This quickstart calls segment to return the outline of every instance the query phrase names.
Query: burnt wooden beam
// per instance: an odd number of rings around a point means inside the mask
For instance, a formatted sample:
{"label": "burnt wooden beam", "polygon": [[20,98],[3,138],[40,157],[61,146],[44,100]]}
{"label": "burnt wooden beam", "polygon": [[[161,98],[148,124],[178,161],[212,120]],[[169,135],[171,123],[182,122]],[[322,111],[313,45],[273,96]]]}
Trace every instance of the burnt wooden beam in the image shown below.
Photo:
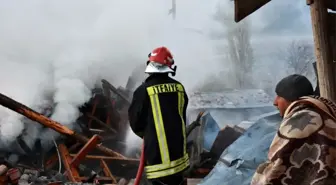
{"label": "burnt wooden beam", "polygon": [[[41,124],[42,125],[54,130],[59,133],[65,135],[69,136],[83,143],[86,143],[90,140],[87,137],[75,132],[62,124],[51,119],[35,111],[23,104],[14,100],[9,97],[5,95],[0,93],[0,105],[1,105],[26,117]],[[102,145],[96,145],[96,149],[102,152],[111,156],[117,156],[123,158],[127,158],[122,155]]]}
{"label": "burnt wooden beam", "polygon": [[239,22],[257,10],[271,1],[272,0],[234,0],[235,14],[235,22]]}
{"label": "burnt wooden beam", "polygon": [[87,113],[85,115],[96,122],[97,123],[101,126],[107,129],[111,132],[113,132],[113,134],[117,134],[117,131],[108,125],[92,115],[93,114]]}
{"label": "burnt wooden beam", "polygon": [[81,163],[79,162],[82,161],[89,152],[89,151],[93,150],[99,141],[99,139],[98,135],[94,135],[83,147],[72,159],[71,164],[74,167],[79,167],[77,166]]}
{"label": "burnt wooden beam", "polygon": [[117,183],[116,179],[111,172],[106,162],[102,159],[100,161],[100,165],[103,170],[103,171],[105,175],[105,176],[110,177],[113,183]]}
{"label": "burnt wooden beam", "polygon": [[104,79],[102,80],[103,86],[104,87],[110,88],[109,89],[120,97],[126,102],[128,103],[126,104],[130,104],[129,98],[125,95],[118,91],[118,89],[116,88],[106,80]]}
{"label": "burnt wooden beam", "polygon": [[71,182],[80,182],[79,175],[79,174],[78,170],[70,165],[72,158],[69,154],[69,152],[64,144],[61,144],[58,146],[61,157],[64,167],[66,171],[66,174],[68,178]]}

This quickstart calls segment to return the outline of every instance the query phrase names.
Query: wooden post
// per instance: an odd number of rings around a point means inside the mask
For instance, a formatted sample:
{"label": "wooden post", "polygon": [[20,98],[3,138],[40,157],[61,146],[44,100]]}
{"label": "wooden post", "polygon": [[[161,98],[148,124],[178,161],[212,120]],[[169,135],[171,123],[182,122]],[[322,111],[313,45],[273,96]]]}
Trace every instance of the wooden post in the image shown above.
{"label": "wooden post", "polygon": [[315,54],[317,59],[317,64],[318,78],[321,96],[329,99],[336,102],[336,90],[335,69],[335,65],[332,59],[332,52],[331,47],[329,42],[328,27],[328,19],[327,21],[328,14],[325,0],[310,0],[309,2],[311,14],[312,25],[314,37],[315,50]]}
{"label": "wooden post", "polygon": [[328,30],[330,45],[332,52],[332,58],[335,63],[336,61],[336,13],[333,13],[329,12],[328,15],[328,20],[329,30]]}

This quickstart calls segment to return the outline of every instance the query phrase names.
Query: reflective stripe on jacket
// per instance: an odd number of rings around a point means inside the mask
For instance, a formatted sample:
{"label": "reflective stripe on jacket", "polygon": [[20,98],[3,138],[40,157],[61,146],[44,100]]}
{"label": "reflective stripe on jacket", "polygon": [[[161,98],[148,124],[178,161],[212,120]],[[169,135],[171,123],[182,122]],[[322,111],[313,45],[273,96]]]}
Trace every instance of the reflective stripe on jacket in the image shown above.
{"label": "reflective stripe on jacket", "polygon": [[175,174],[184,170],[189,166],[189,158],[186,149],[186,135],[185,126],[186,109],[188,102],[188,98],[186,93],[182,84],[175,80],[167,76],[161,75],[157,75],[148,78],[134,93],[132,102],[129,111],[130,124],[134,132],[138,134],[140,137],[144,137],[145,143],[145,153],[147,161],[146,170],[148,180]]}

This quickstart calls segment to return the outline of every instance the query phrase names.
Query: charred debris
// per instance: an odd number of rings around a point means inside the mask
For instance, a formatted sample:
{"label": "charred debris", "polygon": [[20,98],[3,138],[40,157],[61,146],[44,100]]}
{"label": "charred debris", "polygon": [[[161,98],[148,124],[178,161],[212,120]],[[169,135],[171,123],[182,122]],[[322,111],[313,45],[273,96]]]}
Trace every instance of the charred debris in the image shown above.
{"label": "charred debris", "polygon": [[101,87],[92,90],[92,99],[80,108],[81,116],[77,119],[76,123],[80,130],[79,132],[68,128],[60,123],[54,121],[49,118],[52,112],[52,108],[43,115],[22,104],[0,93],[0,104],[32,120],[37,124],[41,124],[45,128],[49,128],[63,135],[55,140],[53,146],[48,150],[43,149],[39,141],[36,142],[33,148],[28,147],[22,138],[18,137],[11,152],[1,152],[0,164],[0,185],[5,184],[56,184],[77,183],[114,184],[128,184],[130,180],[136,176],[139,160],[140,149],[132,152],[129,156],[125,156],[126,146],[125,140],[129,127],[127,116],[127,109],[129,105],[130,92],[121,88],[116,88],[107,81],[103,79]]}
{"label": "charred debris", "polygon": [[[92,90],[92,96],[89,102],[79,108],[81,114],[75,123],[80,129],[71,129],[49,118],[52,113],[52,107],[41,114],[22,104],[0,93],[0,105],[5,107],[22,115],[38,124],[42,125],[45,129],[49,128],[61,134],[62,135],[53,142],[51,147],[47,150],[41,146],[41,142],[37,140],[32,148],[27,145],[22,137],[18,137],[15,143],[10,146],[12,150],[4,152],[0,151],[0,185],[11,184],[28,184],[32,185],[43,184],[53,185],[66,184],[78,184],[82,183],[93,184],[104,184],[127,185],[132,184],[137,172],[141,150],[140,146],[134,149],[130,152],[126,152],[127,147],[126,138],[129,127],[127,112],[130,102],[132,91],[130,87],[135,85],[130,78],[126,88],[116,88],[106,80],[102,80],[101,86]],[[199,138],[202,138],[204,124],[201,118],[204,114],[204,110],[199,110],[196,119],[187,128],[188,142],[187,146],[190,159],[190,168],[186,172],[189,184],[194,184],[195,178],[201,179],[209,173],[220,159],[221,153],[243,133],[244,129],[229,126],[221,130],[218,134],[211,151],[204,150]],[[225,142],[225,146],[221,144]]]}

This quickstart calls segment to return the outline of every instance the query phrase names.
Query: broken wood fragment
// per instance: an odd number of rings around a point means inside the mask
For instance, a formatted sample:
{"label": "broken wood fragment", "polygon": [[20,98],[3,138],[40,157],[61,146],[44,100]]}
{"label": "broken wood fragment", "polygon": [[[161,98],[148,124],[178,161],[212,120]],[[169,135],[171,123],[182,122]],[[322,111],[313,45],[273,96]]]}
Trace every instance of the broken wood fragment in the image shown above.
{"label": "broken wood fragment", "polygon": [[[58,154],[56,153],[54,154],[50,157],[49,158],[45,163],[44,165],[46,170],[50,170],[51,169],[57,164],[58,160]],[[68,149],[69,152],[73,152],[76,149],[82,144],[79,143],[77,143],[73,145]]]}
{"label": "broken wood fragment", "polygon": [[[18,113],[24,116],[45,126],[54,130],[59,133],[72,137],[79,141],[83,143],[87,143],[89,140],[88,138],[78,133],[76,133],[72,130],[65,126],[41,114],[22,104],[0,93],[0,105],[1,105]],[[101,145],[96,145],[96,148],[102,152],[109,155],[113,156],[117,156],[123,158],[127,158],[122,155],[112,150]]]}
{"label": "broken wood fragment", "polygon": [[90,151],[94,148],[95,148],[98,142],[99,142],[99,138],[98,135],[94,135],[83,147],[74,157],[72,160],[71,164],[73,167],[77,167],[79,165],[80,161],[82,161],[88,153]]}
{"label": "broken wood fragment", "polygon": [[57,122],[52,120],[41,114],[18,102],[0,93],[0,104],[3,106],[16,112],[27,117],[28,118],[41,124],[56,131],[57,132],[66,135],[71,135],[75,132],[63,125]]}
{"label": "broken wood fragment", "polygon": [[102,168],[105,175],[106,176],[111,178],[113,183],[117,183],[116,179],[115,178],[112,174],[106,162],[102,159],[100,161],[100,165]]}
{"label": "broken wood fragment", "polygon": [[120,92],[111,84],[107,81],[103,79],[102,82],[103,83],[103,87],[107,87],[108,88],[113,92],[123,99],[127,104],[130,104],[130,102],[127,96],[126,96]]}
{"label": "broken wood fragment", "polygon": [[79,173],[76,168],[75,168],[70,165],[72,160],[70,155],[65,145],[63,144],[59,144],[58,148],[59,148],[60,153],[63,165],[66,170],[66,174],[68,177],[70,181],[75,182],[81,182],[80,178]]}
{"label": "broken wood fragment", "polygon": [[84,114],[87,116],[92,120],[93,120],[101,126],[107,129],[115,134],[117,133],[117,131],[108,125],[92,115],[93,114],[88,113]]}

